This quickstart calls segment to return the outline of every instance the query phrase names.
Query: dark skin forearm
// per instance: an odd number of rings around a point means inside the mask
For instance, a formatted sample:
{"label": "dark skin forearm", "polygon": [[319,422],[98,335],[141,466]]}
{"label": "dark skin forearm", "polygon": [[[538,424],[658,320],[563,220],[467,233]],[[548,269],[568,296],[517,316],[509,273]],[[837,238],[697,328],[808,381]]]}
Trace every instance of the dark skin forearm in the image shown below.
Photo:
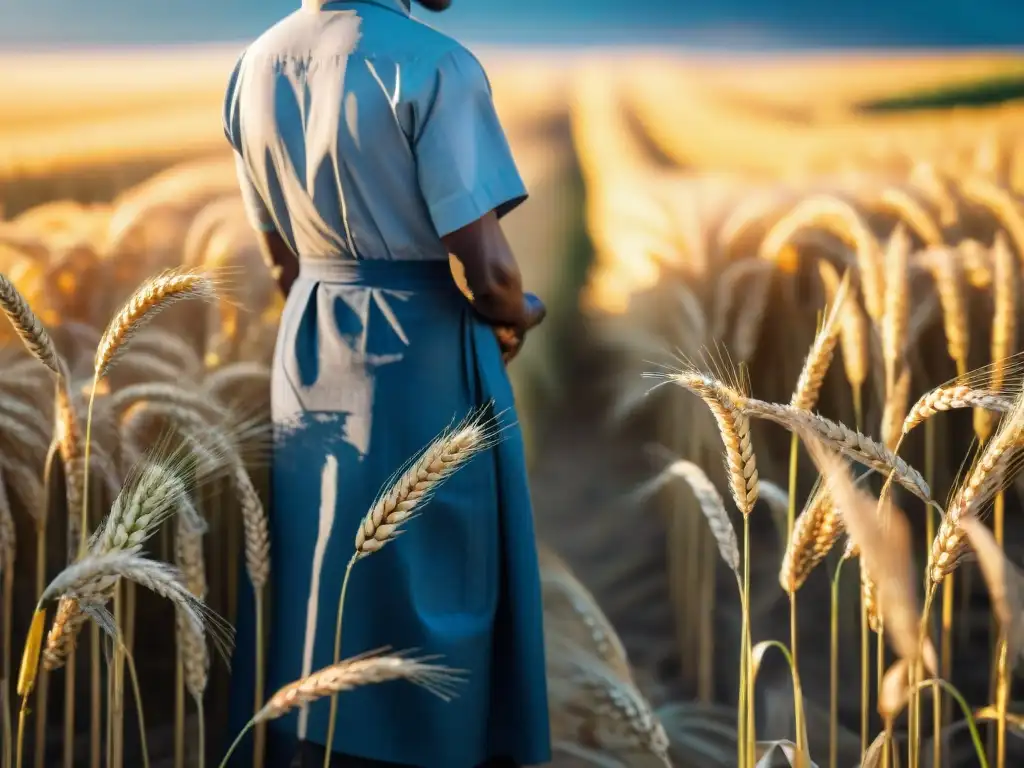
{"label": "dark skin forearm", "polygon": [[299,273],[299,265],[296,257],[280,234],[276,231],[268,232],[256,231],[257,242],[264,261],[270,270],[283,295],[287,297]]}
{"label": "dark skin forearm", "polygon": [[496,215],[492,212],[472,223],[442,238],[444,245],[462,264],[467,285],[473,296],[474,309],[488,322],[497,326],[504,326],[523,332],[539,323],[538,311],[529,307],[524,296],[520,270]]}

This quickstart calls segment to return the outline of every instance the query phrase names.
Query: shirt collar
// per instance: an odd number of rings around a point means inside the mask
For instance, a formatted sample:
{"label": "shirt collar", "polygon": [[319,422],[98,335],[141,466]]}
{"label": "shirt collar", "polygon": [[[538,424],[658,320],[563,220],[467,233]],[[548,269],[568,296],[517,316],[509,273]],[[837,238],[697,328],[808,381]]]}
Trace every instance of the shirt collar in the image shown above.
{"label": "shirt collar", "polygon": [[334,1],[324,3],[322,7],[327,8],[334,6],[353,3],[360,3],[376,5],[402,14],[407,16],[411,14],[410,4],[410,0],[332,0]]}

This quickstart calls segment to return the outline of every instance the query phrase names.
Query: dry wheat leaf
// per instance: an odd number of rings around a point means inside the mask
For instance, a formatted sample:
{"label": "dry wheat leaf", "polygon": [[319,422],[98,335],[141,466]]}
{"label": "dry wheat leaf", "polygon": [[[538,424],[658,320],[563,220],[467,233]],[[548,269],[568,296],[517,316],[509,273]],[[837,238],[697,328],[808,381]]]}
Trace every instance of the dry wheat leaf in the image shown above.
{"label": "dry wheat leaf", "polygon": [[960,524],[976,554],[991,597],[993,611],[1007,639],[1007,658],[1011,668],[1015,666],[1024,648],[1024,572],[1011,563],[989,529],[976,516],[967,516],[961,520]]}
{"label": "dry wheat leaf", "polygon": [[882,767],[884,748],[887,737],[886,731],[882,731],[868,747],[858,768],[878,768]]}
{"label": "dry wheat leaf", "polygon": [[887,500],[880,515],[876,514],[878,500],[855,484],[847,464],[819,441],[809,436],[804,436],[804,441],[836,504],[842,511],[847,530],[878,588],[886,638],[902,658],[915,659],[919,651],[918,643],[919,615],[916,584],[910,539],[910,528],[905,516]]}

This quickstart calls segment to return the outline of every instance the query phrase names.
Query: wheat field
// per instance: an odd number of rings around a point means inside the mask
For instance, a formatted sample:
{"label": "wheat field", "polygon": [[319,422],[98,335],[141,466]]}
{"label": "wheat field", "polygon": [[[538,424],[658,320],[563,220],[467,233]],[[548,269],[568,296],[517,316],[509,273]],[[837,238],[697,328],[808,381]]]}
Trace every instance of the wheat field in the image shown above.
{"label": "wheat field", "polygon": [[[1020,287],[1024,253],[1024,108],[1016,104],[876,113],[865,103],[1020,72],[1021,60],[996,55],[742,60],[603,53],[564,56],[485,52],[495,98],[533,200],[506,220],[528,286],[549,302],[550,318],[510,369],[535,474],[556,766],[1013,765],[1021,758],[1012,684],[1022,610],[1016,468],[1021,439]],[[2,624],[3,766],[218,765],[229,674],[224,663],[241,572],[262,595],[270,563],[266,551],[269,371],[280,301],[245,222],[220,127],[220,94],[236,52],[224,49],[103,54],[70,62],[53,53],[5,61],[0,124],[0,298],[9,320],[0,331],[0,557]],[[360,685],[413,683],[444,697],[457,693],[458,673],[405,653],[347,660],[274,693],[254,711],[253,738],[269,718]],[[566,455],[551,429],[581,386],[596,405],[569,427],[606,449],[616,470],[600,478],[582,455]],[[427,451],[453,467],[488,441],[486,427],[471,420]],[[597,376],[574,374],[566,359],[586,358]],[[585,487],[575,498],[552,494],[551,485]]]}

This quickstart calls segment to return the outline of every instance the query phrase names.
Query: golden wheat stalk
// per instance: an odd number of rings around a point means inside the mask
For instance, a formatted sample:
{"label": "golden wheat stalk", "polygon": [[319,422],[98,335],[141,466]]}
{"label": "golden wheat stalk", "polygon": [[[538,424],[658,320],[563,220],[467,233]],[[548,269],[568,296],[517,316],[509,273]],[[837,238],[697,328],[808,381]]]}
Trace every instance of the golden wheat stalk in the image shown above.
{"label": "golden wheat stalk", "polygon": [[[994,266],[993,292],[994,304],[991,341],[992,378],[989,386],[998,392],[1003,386],[1006,375],[1006,362],[1017,350],[1019,289],[1017,283],[1019,271],[1014,256],[1003,233],[998,232],[992,250]],[[982,443],[988,440],[995,426],[995,419],[989,411],[978,409],[974,414],[975,431]]]}
{"label": "golden wheat stalk", "polygon": [[[869,361],[869,320],[851,288],[841,317],[839,341],[845,371],[852,395],[857,429],[861,428],[861,420],[863,386],[868,377]],[[828,301],[833,304],[841,283],[841,278],[836,270],[829,262],[822,260],[819,264],[819,273],[828,293]]]}
{"label": "golden wheat stalk", "polygon": [[220,764],[220,768],[225,768],[241,740],[255,724],[276,719],[316,701],[361,687],[395,681],[407,681],[448,702],[457,696],[457,688],[464,680],[463,671],[429,663],[434,657],[415,658],[404,654],[391,654],[372,652],[327,667],[283,687],[273,694],[237,737]]}
{"label": "golden wheat stalk", "polygon": [[842,424],[818,415],[794,409],[789,406],[748,398],[742,401],[742,411],[751,416],[775,422],[800,434],[802,438],[817,438],[829,444],[850,458],[871,468],[886,474],[892,473],[895,480],[927,504],[931,501],[930,488],[918,471],[883,445],[860,433]]}
{"label": "golden wheat stalk", "polygon": [[[149,323],[157,314],[176,303],[191,298],[212,298],[215,294],[213,281],[203,272],[185,270],[166,272],[146,282],[138,288],[109,323],[100,340],[94,358],[94,372],[87,413],[84,453],[83,503],[81,509],[81,529],[84,536],[88,529],[88,509],[91,441],[94,406],[99,383],[109,372],[118,359],[128,347],[131,339]],[[84,554],[84,537],[80,554]]]}
{"label": "golden wheat stalk", "polygon": [[44,327],[25,299],[8,277],[0,274],[0,306],[30,353],[40,362],[57,375],[61,375],[60,359],[52,340]]}
{"label": "golden wheat stalk", "polygon": [[[445,430],[417,456],[412,459],[381,492],[365,516],[355,536],[355,551],[346,569],[338,604],[334,648],[334,664],[340,663],[343,611],[349,578],[353,567],[360,560],[375,553],[396,539],[408,523],[422,512],[441,484],[476,456],[494,446],[500,435],[498,417],[493,414],[493,402],[468,415],[462,422]],[[329,761],[336,722],[337,698],[332,696],[325,757],[325,761]]]}
{"label": "golden wheat stalk", "polygon": [[[205,763],[205,733],[203,721],[203,699],[209,678],[210,660],[205,635],[186,615],[179,611],[176,614],[176,631],[178,650],[178,663],[182,669],[181,683],[196,703],[199,718],[199,735],[197,749],[200,767]],[[187,589],[197,600],[205,600],[207,591],[203,546],[204,526],[198,526],[186,516],[180,515],[176,522],[176,560]],[[183,745],[184,725],[184,707],[176,706],[175,726],[176,738],[176,754]]]}
{"label": "golden wheat stalk", "polygon": [[191,270],[172,270],[163,273],[145,282],[129,299],[111,321],[103,333],[96,351],[94,363],[95,377],[99,379],[106,375],[119,357],[128,347],[130,341],[137,334],[159,313],[178,302],[194,298],[213,299],[215,292],[214,282],[207,273]]}
{"label": "golden wheat stalk", "polygon": [[736,506],[745,517],[753,511],[758,497],[759,489],[758,470],[751,440],[749,420],[741,410],[746,399],[740,392],[709,376],[693,371],[684,371],[670,376],[670,380],[697,395],[708,406],[717,424],[725,447],[730,489]]}
{"label": "golden wheat stalk", "polygon": [[[16,529],[5,482],[3,468],[0,466],[0,578],[2,582],[2,614],[3,618],[2,643],[0,650],[2,654],[2,679],[6,683],[11,680],[11,671],[13,647],[12,628],[15,564],[17,553]],[[11,733],[4,731],[5,743],[10,744]],[[3,751],[6,756],[6,746]],[[4,709],[5,716],[8,710]]]}
{"label": "golden wheat stalk", "polygon": [[961,519],[975,513],[1000,490],[1000,484],[1009,479],[1006,475],[1019,451],[1024,435],[1024,395],[1019,395],[1011,411],[1004,419],[998,430],[987,443],[971,470],[956,489],[943,517],[931,548],[929,567],[929,577],[936,585],[956,568],[963,548],[965,534],[960,525]]}
{"label": "golden wheat stalk", "polygon": [[1024,218],[1018,202],[1012,193],[989,180],[982,177],[965,177],[960,181],[959,190],[961,195],[968,201],[986,209],[1008,234],[1018,254],[1018,258],[1024,259]]}
{"label": "golden wheat stalk", "polygon": [[911,244],[905,228],[900,223],[891,235],[885,256],[883,310],[881,321],[882,350],[886,369],[886,392],[894,390],[897,374],[897,368],[902,362],[909,320],[909,259]]}
{"label": "golden wheat stalk", "polygon": [[819,483],[796,520],[784,554],[778,581],[785,592],[792,593],[798,591],[815,567],[825,559],[845,530],[842,516],[823,485]]}
{"label": "golden wheat stalk", "polygon": [[395,539],[412,518],[418,515],[441,483],[463,467],[470,459],[493,446],[497,435],[485,408],[474,414],[455,428],[447,431],[427,448],[396,481],[385,489],[371,506],[355,536],[355,558],[360,559],[376,552]]}
{"label": "golden wheat stalk", "polygon": [[831,301],[831,306],[806,358],[790,402],[791,407],[809,411],[817,404],[818,398],[824,379],[832,360],[841,325],[840,321],[845,311],[845,304],[848,298],[850,282],[850,273],[846,272],[843,277]]}
{"label": "golden wheat stalk", "polygon": [[[178,510],[188,508],[185,486],[173,466],[153,462],[142,467],[137,475],[117,498],[104,524],[98,529],[85,548],[93,554],[122,553],[136,555],[161,524]],[[57,614],[47,638],[44,653],[44,665],[51,671],[63,665],[74,644],[78,632],[87,620],[78,603],[77,596],[63,596],[58,604]],[[116,578],[111,578],[106,585],[109,590],[113,588]]]}
{"label": "golden wheat stalk", "polygon": [[383,655],[373,655],[341,662],[318,671],[308,677],[285,686],[270,697],[264,707],[254,718],[257,723],[276,719],[300,707],[321,699],[368,685],[400,680],[408,681],[447,701],[457,697],[457,687],[462,680],[460,671],[438,665],[427,663],[431,656],[418,659],[395,654]]}
{"label": "golden wheat stalk", "polygon": [[949,356],[958,367],[958,372],[962,374],[968,361],[970,337],[968,307],[967,282],[961,259],[956,251],[946,248],[936,248],[919,253],[914,261],[929,272],[934,283],[942,310],[944,331]]}
{"label": "golden wheat stalk", "polygon": [[688,484],[695,496],[717,544],[720,556],[736,577],[737,585],[741,587],[740,554],[736,533],[725,507],[723,499],[714,485],[701,468],[692,462],[684,460],[675,460],[662,473],[662,478],[680,478]]}
{"label": "golden wheat stalk", "polygon": [[956,409],[975,408],[995,413],[1005,413],[1010,411],[1015,400],[992,390],[982,389],[972,389],[969,385],[955,383],[936,388],[925,394],[912,406],[900,430],[904,436],[925,421],[938,413]]}

